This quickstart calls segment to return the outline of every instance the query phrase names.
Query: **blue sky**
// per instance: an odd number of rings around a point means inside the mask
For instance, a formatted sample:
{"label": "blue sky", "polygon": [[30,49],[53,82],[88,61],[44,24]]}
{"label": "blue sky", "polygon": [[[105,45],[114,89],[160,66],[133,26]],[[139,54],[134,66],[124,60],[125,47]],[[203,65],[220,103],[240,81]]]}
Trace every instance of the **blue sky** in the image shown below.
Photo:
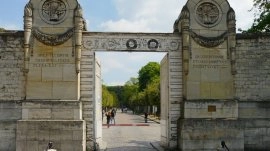
{"label": "blue sky", "polygon": [[[88,28],[89,31],[110,32],[166,32],[172,32],[174,22],[187,0],[78,0],[82,7],[84,12],[84,18],[86,19]],[[147,64],[147,62],[152,61],[160,62],[165,54],[163,53],[103,53],[97,53],[97,56],[101,62],[102,66],[102,75],[104,84],[109,85],[117,85],[124,84],[131,77],[136,77],[138,72],[141,67]],[[30,0],[1,0],[0,11],[0,27],[12,30],[23,30],[23,11],[25,4]],[[251,26],[253,18],[253,12],[248,12],[252,7],[252,0],[228,0],[231,6],[236,11],[237,28],[246,29]]]}

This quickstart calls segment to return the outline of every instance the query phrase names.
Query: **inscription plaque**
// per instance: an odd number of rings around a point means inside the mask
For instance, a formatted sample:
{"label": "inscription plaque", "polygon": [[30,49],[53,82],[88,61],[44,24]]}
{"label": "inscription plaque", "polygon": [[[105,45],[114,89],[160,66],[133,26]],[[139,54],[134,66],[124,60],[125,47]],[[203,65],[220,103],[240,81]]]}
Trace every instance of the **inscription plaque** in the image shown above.
{"label": "inscription plaque", "polygon": [[198,55],[194,55],[194,59],[193,57],[192,62],[193,68],[201,68],[205,69],[216,68],[228,68],[229,66],[228,60],[224,57],[226,56],[220,55],[205,55],[202,54]]}
{"label": "inscription plaque", "polygon": [[63,64],[72,62],[71,61],[71,57],[70,55],[66,53],[67,54],[63,53],[56,54],[50,53],[38,53],[36,57],[35,57],[32,62],[31,60],[32,64],[32,67],[58,67],[56,66]]}

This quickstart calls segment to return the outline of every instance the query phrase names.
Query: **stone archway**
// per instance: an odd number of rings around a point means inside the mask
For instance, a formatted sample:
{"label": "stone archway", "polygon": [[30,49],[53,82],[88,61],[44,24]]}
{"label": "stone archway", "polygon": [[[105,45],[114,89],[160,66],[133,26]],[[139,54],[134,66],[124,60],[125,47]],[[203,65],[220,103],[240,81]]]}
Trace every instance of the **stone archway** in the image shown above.
{"label": "stone archway", "polygon": [[[93,118],[85,118],[87,127],[87,137],[101,138],[100,134],[102,129],[101,124],[96,122],[100,118],[101,118],[94,108],[99,108],[95,105],[100,105],[97,94],[100,94],[96,88],[97,79],[98,71],[95,56],[95,52],[100,51],[108,51],[106,52],[117,51],[142,52],[166,52],[168,53],[162,61],[161,93],[163,106],[161,108],[161,143],[166,147],[173,148],[177,147],[177,121],[180,116],[180,105],[182,102],[182,63],[181,40],[180,36],[173,34],[155,34],[151,33],[147,34],[129,33],[97,33],[85,32],[83,35],[83,44],[81,66],[81,90],[81,98],[83,102],[83,116],[93,115]],[[91,103],[96,104],[90,109],[88,108]],[[82,88],[87,86],[88,90]]]}

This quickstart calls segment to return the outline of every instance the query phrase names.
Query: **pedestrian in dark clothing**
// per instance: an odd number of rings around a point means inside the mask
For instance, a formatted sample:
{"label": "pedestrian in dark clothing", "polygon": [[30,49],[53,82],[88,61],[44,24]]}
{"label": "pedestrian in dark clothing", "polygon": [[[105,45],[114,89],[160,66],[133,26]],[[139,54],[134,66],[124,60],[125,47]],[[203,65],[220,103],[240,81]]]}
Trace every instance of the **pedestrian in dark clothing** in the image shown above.
{"label": "pedestrian in dark clothing", "polygon": [[111,117],[110,112],[108,112],[106,113],[107,121],[107,126],[109,129],[110,119],[110,115]]}
{"label": "pedestrian in dark clothing", "polygon": [[145,123],[147,123],[148,112],[147,114],[145,111]]}
{"label": "pedestrian in dark clothing", "polygon": [[[115,113],[114,110],[111,111],[111,117],[110,117],[110,120],[112,125],[114,121],[114,124],[115,124]],[[113,122],[112,121],[113,121]]]}
{"label": "pedestrian in dark clothing", "polygon": [[102,111],[102,123],[103,125],[103,120],[105,112],[104,108]]}

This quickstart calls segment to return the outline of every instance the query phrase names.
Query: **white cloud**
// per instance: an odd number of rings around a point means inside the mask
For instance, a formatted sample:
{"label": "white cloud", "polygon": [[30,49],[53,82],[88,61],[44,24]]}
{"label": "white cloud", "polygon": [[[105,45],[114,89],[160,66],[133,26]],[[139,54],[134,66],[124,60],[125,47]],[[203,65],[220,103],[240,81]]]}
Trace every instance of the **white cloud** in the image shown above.
{"label": "white cloud", "polygon": [[245,0],[244,2],[240,2],[237,0],[228,0],[231,6],[234,10],[236,14],[236,23],[237,29],[240,28],[244,30],[250,28],[253,22],[253,12],[250,12],[251,9],[253,5],[253,0]]}
{"label": "white cloud", "polygon": [[[146,0],[148,1],[142,0],[131,1],[123,0],[114,0],[115,5],[117,9],[119,16],[119,20],[112,20],[106,21],[102,23],[101,28],[106,31],[110,31],[139,32],[173,32],[173,25],[186,1],[172,0]],[[239,1],[235,0],[229,0],[230,6],[235,9],[237,22],[236,24],[237,28],[248,29],[246,28],[250,27],[253,21],[253,13],[248,11],[252,8],[253,2],[252,0],[247,0],[239,5]]]}
{"label": "white cloud", "polygon": [[140,32],[173,32],[173,24],[175,20],[178,16],[180,12],[181,5],[184,2],[177,0],[146,0],[148,1],[142,0],[131,1],[121,0],[114,0],[120,19],[107,21],[101,25],[103,30],[110,31],[117,31]]}
{"label": "white cloud", "polygon": [[121,19],[117,21],[112,21],[112,20],[105,22],[101,24],[102,29],[104,29],[104,31],[121,32],[141,32],[139,31],[149,32],[151,31],[148,26],[148,21],[142,19],[140,20],[130,21],[125,19]]}

